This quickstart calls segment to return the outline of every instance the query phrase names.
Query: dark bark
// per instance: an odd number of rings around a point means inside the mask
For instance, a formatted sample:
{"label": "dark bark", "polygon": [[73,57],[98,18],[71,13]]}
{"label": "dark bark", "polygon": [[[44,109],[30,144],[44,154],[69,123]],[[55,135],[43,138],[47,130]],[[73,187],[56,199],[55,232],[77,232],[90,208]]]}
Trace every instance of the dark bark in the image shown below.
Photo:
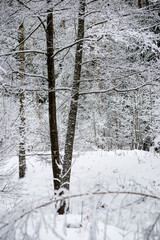
{"label": "dark bark", "polygon": [[[49,91],[48,95],[49,101],[49,115],[50,135],[51,148],[52,166],[54,182],[54,189],[57,190],[60,188],[60,175],[61,171],[59,166],[60,166],[59,148],[58,143],[57,118],[56,120],[56,100],[55,91],[50,91]],[[53,18],[52,9],[48,9],[47,22],[47,30],[46,34],[47,48],[47,61],[48,81],[48,86],[50,90],[52,90],[55,88],[55,81],[54,64],[54,60],[53,53],[54,55],[53,44],[53,32],[54,34],[53,27]],[[47,4],[48,4],[52,1],[48,0],[47,0]]]}
{"label": "dark bark", "polygon": [[[25,175],[26,167],[25,148],[25,110],[24,106],[25,96],[24,92],[21,88],[19,96],[20,106],[19,110],[20,116],[20,122],[19,133],[20,137],[19,144],[19,178],[23,178]],[[23,52],[19,53],[19,69],[22,74],[19,74],[20,83],[21,87],[22,87],[24,83],[23,82],[24,74],[23,74],[25,71],[25,55],[23,51],[24,49],[24,43],[21,44],[22,41],[23,43],[24,37],[24,29],[23,22],[19,27],[19,34],[18,39],[20,44],[19,49],[19,50]]]}
{"label": "dark bark", "polygon": [[78,27],[77,40],[78,40],[82,39],[83,40],[77,43],[75,61],[74,77],[72,86],[71,99],[70,109],[69,114],[68,121],[66,138],[65,147],[65,151],[63,165],[62,186],[66,188],[67,189],[69,189],[70,178],[71,172],[72,157],[73,147],[75,132],[76,120],[77,116],[78,104],[79,93],[80,81],[81,74],[82,56],[83,48],[84,28],[84,24],[85,4],[85,0],[80,0],[80,4],[78,20]]}
{"label": "dark bark", "polygon": [[138,0],[138,8],[142,8],[141,0]]}

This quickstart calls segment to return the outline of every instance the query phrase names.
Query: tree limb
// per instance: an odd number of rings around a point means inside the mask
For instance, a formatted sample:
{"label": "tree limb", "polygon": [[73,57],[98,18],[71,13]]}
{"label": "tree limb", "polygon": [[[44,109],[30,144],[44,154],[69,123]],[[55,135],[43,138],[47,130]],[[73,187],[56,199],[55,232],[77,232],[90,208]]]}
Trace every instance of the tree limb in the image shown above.
{"label": "tree limb", "polygon": [[16,46],[13,50],[14,50],[22,44],[31,37],[32,34],[40,27],[42,23],[40,23],[27,37],[20,43],[17,45]]}
{"label": "tree limb", "polygon": [[13,73],[17,73],[25,75],[31,77],[36,77],[41,78],[47,80],[48,80],[48,78],[42,75],[30,74],[25,72],[17,71],[13,71]]}
{"label": "tree limb", "polygon": [[45,54],[46,56],[46,52],[45,51],[33,50],[25,50],[23,51],[15,51],[7,53],[1,54],[0,53],[0,57],[8,56],[18,54],[23,52],[24,53],[32,53],[41,54]]}
{"label": "tree limb", "polygon": [[61,52],[66,49],[70,48],[79,43],[83,41],[87,41],[90,39],[85,38],[87,39],[83,38],[85,39],[80,39],[71,44],[68,45],[58,50],[52,57],[54,57]]}
{"label": "tree limb", "polygon": [[144,84],[134,88],[126,89],[118,89],[115,87],[109,89],[103,90],[99,90],[87,92],[80,92],[79,95],[83,95],[94,94],[101,94],[109,92],[114,91],[121,93],[131,92],[132,91],[136,91],[146,86],[153,85],[157,85],[153,83],[146,83]]}

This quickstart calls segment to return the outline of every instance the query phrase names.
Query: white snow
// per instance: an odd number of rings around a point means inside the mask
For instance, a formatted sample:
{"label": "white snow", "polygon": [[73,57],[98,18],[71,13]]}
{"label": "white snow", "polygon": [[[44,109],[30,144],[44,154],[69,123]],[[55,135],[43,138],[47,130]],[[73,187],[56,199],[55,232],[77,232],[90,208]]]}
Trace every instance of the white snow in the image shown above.
{"label": "white snow", "polygon": [[[160,209],[160,204],[158,200],[154,200],[134,195],[120,194],[93,195],[92,192],[113,191],[134,192],[145,193],[153,195],[160,196],[160,155],[156,153],[140,151],[136,150],[132,151],[124,151],[120,150],[107,152],[101,150],[97,151],[80,154],[74,154],[74,159],[72,168],[71,187],[70,195],[90,193],[89,195],[72,198],[70,200],[70,213],[63,216],[55,214],[54,203],[48,203],[53,200],[52,173],[51,163],[45,162],[45,158],[32,156],[27,158],[27,170],[25,179],[18,180],[18,171],[14,174],[13,179],[14,184],[20,184],[21,188],[17,190],[19,197],[8,200],[2,195],[3,200],[0,204],[0,228],[3,222],[8,223],[8,228],[14,225],[15,232],[13,239],[22,240],[25,232],[28,234],[28,239],[53,240],[61,239],[70,240],[72,239],[77,240],[83,239],[84,240],[130,240],[141,239],[142,233],[142,228],[146,229],[152,224]],[[18,170],[18,159],[15,157],[10,159],[9,164],[5,167],[7,171],[12,165],[12,169]],[[0,240],[4,229],[0,230]],[[37,207],[44,203],[47,206]]]}

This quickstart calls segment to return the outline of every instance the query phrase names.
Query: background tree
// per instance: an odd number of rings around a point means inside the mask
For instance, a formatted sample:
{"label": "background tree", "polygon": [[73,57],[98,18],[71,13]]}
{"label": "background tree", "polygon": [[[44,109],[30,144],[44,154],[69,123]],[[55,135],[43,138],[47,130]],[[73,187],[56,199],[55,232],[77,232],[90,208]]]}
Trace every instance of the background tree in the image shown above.
{"label": "background tree", "polygon": [[20,50],[19,57],[19,64],[20,64],[19,68],[20,74],[19,72],[20,86],[21,86],[19,96],[20,106],[19,110],[20,118],[19,135],[20,139],[19,144],[19,178],[23,178],[25,175],[26,166],[25,147],[25,106],[24,108],[25,100],[25,94],[23,89],[24,81],[25,63],[24,44],[23,42],[25,38],[24,36],[24,32],[23,21],[19,27],[19,36],[18,38],[20,46],[19,49]]}

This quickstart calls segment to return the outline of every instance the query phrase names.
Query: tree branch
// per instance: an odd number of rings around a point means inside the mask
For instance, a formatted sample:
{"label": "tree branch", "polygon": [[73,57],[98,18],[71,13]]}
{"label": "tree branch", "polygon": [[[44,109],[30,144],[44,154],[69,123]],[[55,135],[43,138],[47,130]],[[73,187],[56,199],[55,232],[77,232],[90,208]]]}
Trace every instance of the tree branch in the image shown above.
{"label": "tree branch", "polygon": [[88,41],[90,39],[85,38],[87,39],[83,38],[85,39],[80,39],[71,44],[68,45],[58,50],[52,57],[54,57],[58,54],[66,49],[71,48],[72,47],[80,42],[84,41]]}
{"label": "tree branch", "polygon": [[152,85],[156,85],[158,84],[150,83],[146,83],[144,84],[134,88],[126,89],[118,89],[115,87],[109,89],[103,90],[99,90],[87,92],[80,92],[79,95],[83,95],[94,94],[103,94],[108,92],[115,91],[120,93],[124,93],[134,91],[136,91],[146,86]]}
{"label": "tree branch", "polygon": [[42,75],[30,74],[25,72],[17,71],[13,71],[13,73],[17,73],[25,75],[31,77],[36,77],[41,78],[47,80],[48,80],[48,78]]}
{"label": "tree branch", "polygon": [[42,25],[46,33],[46,27],[44,23],[40,17],[38,15],[37,19],[38,18]]}
{"label": "tree branch", "polygon": [[33,92],[31,91],[44,92],[42,91],[47,92],[51,92],[64,91],[71,91],[71,88],[63,87],[65,88],[61,88],[49,89],[43,89],[45,88],[41,89],[24,89],[24,91]]}
{"label": "tree branch", "polygon": [[87,29],[89,29],[95,26],[106,23],[107,22],[109,21],[107,20],[103,20],[105,21],[101,21],[94,24],[88,27]]}
{"label": "tree branch", "polygon": [[42,23],[40,23],[27,37],[12,50],[14,50],[22,44],[31,37],[32,34],[40,27]]}
{"label": "tree branch", "polygon": [[0,57],[8,56],[18,54],[23,52],[24,53],[32,53],[41,54],[45,54],[46,56],[46,52],[45,51],[33,50],[25,50],[23,51],[14,51],[9,53],[1,54],[0,53]]}

